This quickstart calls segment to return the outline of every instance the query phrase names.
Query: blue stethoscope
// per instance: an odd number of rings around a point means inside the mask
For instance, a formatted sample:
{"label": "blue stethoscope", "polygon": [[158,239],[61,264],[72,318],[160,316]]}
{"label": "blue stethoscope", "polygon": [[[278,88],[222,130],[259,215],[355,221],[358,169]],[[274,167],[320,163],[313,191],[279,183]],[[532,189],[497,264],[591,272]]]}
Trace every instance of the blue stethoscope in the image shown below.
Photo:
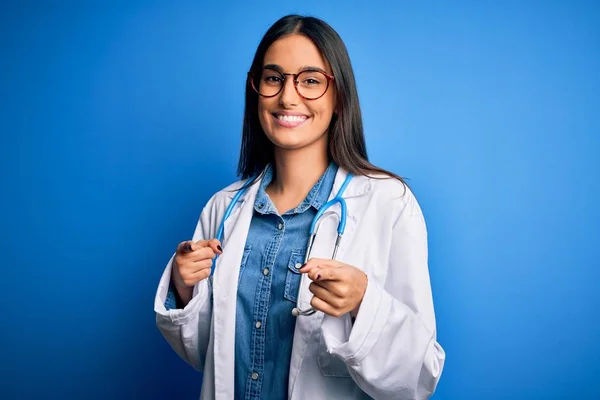
{"label": "blue stethoscope", "polygon": [[[346,178],[335,197],[320,208],[312,221],[309,232],[309,236],[304,263],[308,262],[321,222],[330,215],[338,215],[332,211],[327,212],[325,211],[339,202],[341,209],[341,215],[338,224],[337,232],[338,234],[335,243],[331,259],[335,259],[346,226],[347,212],[347,206],[346,201],[341,197],[354,176],[349,172]],[[231,214],[241,196],[247,191],[250,185],[247,182],[236,194],[231,202],[228,206],[222,219],[216,237],[222,244],[225,222]],[[302,283],[301,281],[299,290],[297,306],[292,311],[293,316],[305,316],[314,314],[317,311],[311,307],[302,311],[299,302],[301,297]],[[213,276],[217,257],[214,257],[211,269],[211,276]],[[253,182],[255,179],[249,179],[248,182]]]}

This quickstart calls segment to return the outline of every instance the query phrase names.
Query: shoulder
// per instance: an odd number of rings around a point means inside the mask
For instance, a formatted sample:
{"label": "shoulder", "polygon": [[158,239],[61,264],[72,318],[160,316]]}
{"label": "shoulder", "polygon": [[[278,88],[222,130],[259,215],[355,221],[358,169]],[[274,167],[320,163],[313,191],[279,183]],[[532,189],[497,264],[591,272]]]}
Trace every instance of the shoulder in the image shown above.
{"label": "shoulder", "polygon": [[236,192],[243,187],[247,180],[239,180],[223,188],[214,194],[213,198],[220,201],[225,201],[235,196]]}
{"label": "shoulder", "polygon": [[[206,206],[208,209],[216,207],[219,208],[222,206],[226,206],[233,198],[236,194],[249,180],[245,179],[243,180],[239,180],[223,188],[217,192],[211,197]],[[257,185],[257,182],[253,183]]]}
{"label": "shoulder", "polygon": [[422,211],[414,193],[408,185],[396,178],[381,174],[356,177],[358,180],[363,182],[369,186],[370,192],[373,199],[378,199],[377,203],[386,208],[392,208],[393,215],[398,216],[403,215],[407,216],[418,215],[422,215]]}

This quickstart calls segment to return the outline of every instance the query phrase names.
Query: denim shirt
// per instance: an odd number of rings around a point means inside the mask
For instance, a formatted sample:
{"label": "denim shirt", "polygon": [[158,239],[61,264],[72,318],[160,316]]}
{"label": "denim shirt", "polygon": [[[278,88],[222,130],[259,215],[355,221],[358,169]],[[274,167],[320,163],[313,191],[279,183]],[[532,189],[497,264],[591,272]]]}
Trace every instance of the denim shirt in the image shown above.
{"label": "denim shirt", "polygon": [[304,201],[295,208],[280,215],[265,190],[274,178],[271,166],[267,168],[258,190],[251,222],[240,268],[236,313],[235,372],[235,398],[247,400],[262,399],[287,399],[289,369],[296,318],[291,313],[296,304],[300,279],[299,268],[303,265],[310,226],[315,214],[327,201],[333,186],[337,166],[332,163],[310,191]]}
{"label": "denim shirt", "polygon": [[[332,162],[301,204],[295,208],[280,215],[265,190],[274,178],[272,166],[267,167],[257,193],[253,214],[240,266],[236,310],[235,353],[235,399],[251,400],[258,399],[287,399],[289,370],[296,318],[291,313],[296,304],[300,280],[299,269],[303,263],[311,223],[318,210],[328,201],[338,167]],[[175,291],[171,286],[165,304],[166,309],[177,308]]]}

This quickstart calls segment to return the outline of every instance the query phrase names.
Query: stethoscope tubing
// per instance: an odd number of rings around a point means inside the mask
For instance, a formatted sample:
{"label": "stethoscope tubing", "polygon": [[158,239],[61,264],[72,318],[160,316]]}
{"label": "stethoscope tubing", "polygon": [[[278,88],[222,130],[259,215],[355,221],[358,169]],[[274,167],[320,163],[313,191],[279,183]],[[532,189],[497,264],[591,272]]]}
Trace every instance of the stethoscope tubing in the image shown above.
{"label": "stethoscope tubing", "polygon": [[[329,215],[338,215],[332,211],[327,212],[327,210],[336,204],[340,204],[341,213],[338,223],[337,233],[338,233],[334,247],[332,259],[336,258],[337,252],[343,235],[345,230],[347,217],[347,203],[342,197],[353,176],[350,172],[346,178],[335,197],[323,205],[319,210],[313,219],[310,228],[304,263],[309,260],[315,240],[321,224]],[[246,183],[236,194],[227,208],[221,221],[216,237],[217,240],[222,243],[224,232],[225,221],[228,219],[240,198],[249,188],[249,182],[254,182],[256,179],[249,179]],[[298,305],[292,311],[293,316],[306,316],[314,314],[317,310],[311,307],[305,310],[301,310]],[[216,266],[218,255],[213,259],[210,276],[212,277]],[[300,292],[302,289],[302,281],[306,276],[302,275],[298,296],[298,303],[300,298]]]}

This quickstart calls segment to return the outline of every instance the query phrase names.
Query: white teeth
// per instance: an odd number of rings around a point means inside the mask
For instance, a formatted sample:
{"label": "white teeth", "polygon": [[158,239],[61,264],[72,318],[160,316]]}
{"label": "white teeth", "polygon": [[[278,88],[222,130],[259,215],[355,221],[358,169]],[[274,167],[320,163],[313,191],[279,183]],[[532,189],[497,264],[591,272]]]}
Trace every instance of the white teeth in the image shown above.
{"label": "white teeth", "polygon": [[278,115],[277,118],[282,121],[289,122],[301,122],[303,121],[308,117],[304,116],[300,116],[282,115]]}

